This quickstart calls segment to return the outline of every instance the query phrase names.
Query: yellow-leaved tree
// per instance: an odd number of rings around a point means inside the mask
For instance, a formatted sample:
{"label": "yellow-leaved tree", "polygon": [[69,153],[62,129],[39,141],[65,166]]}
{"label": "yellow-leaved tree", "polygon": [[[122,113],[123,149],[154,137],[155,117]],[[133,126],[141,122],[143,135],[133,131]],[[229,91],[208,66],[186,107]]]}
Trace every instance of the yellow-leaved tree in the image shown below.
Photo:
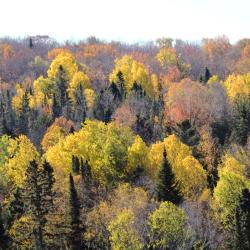
{"label": "yellow-leaved tree", "polygon": [[168,159],[173,169],[176,179],[180,185],[180,189],[184,197],[188,199],[193,199],[200,195],[202,191],[206,188],[207,184],[207,175],[205,171],[199,161],[192,156],[192,151],[190,147],[184,144],[174,135],[170,135],[162,142],[158,142],[152,145],[148,157],[149,161],[148,168],[148,173],[154,178],[156,178],[158,171],[163,159],[163,152],[164,146],[166,147]]}
{"label": "yellow-leaved tree", "polygon": [[250,188],[250,182],[246,175],[246,167],[238,161],[230,154],[226,154],[223,159],[222,163],[219,167],[219,178],[220,178],[214,191],[215,207],[218,211],[219,217],[226,229],[232,229],[235,225],[235,210],[240,198],[243,189]]}
{"label": "yellow-leaved tree", "polygon": [[250,73],[246,73],[248,74],[241,75],[237,75],[233,74],[228,76],[228,77],[225,81],[225,87],[227,91],[228,96],[232,99],[233,99],[238,95],[243,95],[248,96],[250,93]]}
{"label": "yellow-leaved tree", "polygon": [[67,52],[61,52],[61,53],[57,55],[55,59],[53,60],[47,73],[49,78],[53,79],[57,77],[60,66],[63,67],[63,68],[66,73],[67,80],[70,81],[73,79],[74,74],[78,71],[78,67],[74,58],[72,54]]}
{"label": "yellow-leaved tree", "polygon": [[134,143],[134,135],[131,129],[119,125],[115,123],[104,124],[104,122],[87,120],[83,125],[82,129],[74,133],[67,136],[64,140],[60,140],[57,144],[49,148],[46,153],[45,156],[49,162],[55,169],[56,177],[67,177],[71,169],[72,157],[73,155],[88,161],[90,165],[94,177],[101,185],[105,185],[111,182],[115,182],[127,176],[128,148]]}
{"label": "yellow-leaved tree", "polygon": [[127,55],[125,55],[121,58],[116,60],[115,63],[115,67],[109,77],[110,82],[117,82],[118,80],[118,74],[120,71],[123,75],[125,87],[127,92],[128,92],[132,89],[133,85],[135,82],[141,86],[146,92],[148,96],[153,97],[153,93],[154,91],[150,76],[148,71],[143,64],[136,61],[131,57]]}
{"label": "yellow-leaved tree", "polygon": [[15,139],[11,139],[9,140],[9,144],[7,148],[8,159],[5,163],[3,167],[8,177],[13,184],[20,187],[23,183],[25,179],[25,173],[27,168],[29,164],[32,160],[39,160],[39,155],[35,147],[27,137],[23,135],[21,135]]}

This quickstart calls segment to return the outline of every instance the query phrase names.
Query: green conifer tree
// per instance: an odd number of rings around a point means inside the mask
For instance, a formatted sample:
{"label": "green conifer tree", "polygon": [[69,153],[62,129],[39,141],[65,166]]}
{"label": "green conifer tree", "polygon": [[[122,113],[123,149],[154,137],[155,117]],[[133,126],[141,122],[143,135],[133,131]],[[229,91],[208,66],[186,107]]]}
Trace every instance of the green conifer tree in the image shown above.
{"label": "green conifer tree", "polygon": [[13,224],[15,220],[17,220],[23,215],[24,211],[24,204],[20,188],[18,188],[13,192],[13,196],[9,204],[7,211],[7,227],[10,228]]}
{"label": "green conifer tree", "polygon": [[76,250],[81,249],[82,245],[82,241],[80,223],[81,225],[80,216],[80,204],[72,175],[70,173],[69,180],[69,195],[68,214],[68,219],[69,227],[68,242],[69,248],[72,250]]}
{"label": "green conifer tree", "polygon": [[43,250],[45,248],[44,235],[44,228],[47,221],[46,216],[52,206],[52,188],[54,181],[53,175],[53,171],[49,164],[45,162],[42,166],[39,166],[34,159],[29,165],[26,171],[26,178],[24,188],[24,199],[26,210],[30,214],[35,226],[34,230],[33,230],[35,241],[34,245],[35,249],[39,250]]}
{"label": "green conifer tree", "polygon": [[174,173],[173,173],[169,162],[167,158],[167,153],[165,148],[164,147],[163,156],[163,161],[160,168],[158,173],[158,177],[156,187],[156,191],[157,199],[160,201],[169,201],[175,204],[176,204],[180,203],[181,199],[181,194],[179,190],[179,186],[177,181],[176,181]]}
{"label": "green conifer tree", "polygon": [[248,189],[243,189],[242,194],[240,197],[235,213],[235,223],[236,221],[235,228],[235,249],[243,250],[247,250],[250,249],[250,193]]}
{"label": "green conifer tree", "polygon": [[72,158],[72,170],[73,174],[79,174],[80,168],[80,163],[79,158],[73,155]]}

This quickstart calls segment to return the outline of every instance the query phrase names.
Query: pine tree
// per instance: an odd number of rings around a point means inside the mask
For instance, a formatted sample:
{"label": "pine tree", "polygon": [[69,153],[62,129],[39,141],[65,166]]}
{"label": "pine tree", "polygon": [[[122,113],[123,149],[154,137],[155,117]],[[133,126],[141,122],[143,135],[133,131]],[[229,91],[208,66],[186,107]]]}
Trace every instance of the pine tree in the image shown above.
{"label": "pine tree", "polygon": [[12,107],[12,98],[9,90],[6,90],[6,94],[4,95],[5,99],[5,114],[6,124],[8,131],[8,135],[13,135],[14,131],[15,125],[14,113]]}
{"label": "pine tree", "polygon": [[67,89],[68,83],[65,70],[64,69],[61,64],[58,69],[58,71],[56,79],[56,84],[58,89],[57,90],[58,98],[60,107],[62,108],[66,105],[67,101]]}
{"label": "pine tree", "polygon": [[112,113],[114,110],[114,104],[111,102],[110,97],[111,97],[110,94],[109,89],[103,89],[98,93],[93,110],[94,116],[99,120],[106,122],[106,123],[110,121],[111,119]]}
{"label": "pine tree", "polygon": [[199,134],[198,133],[194,127],[193,128],[189,120],[185,120],[177,124],[177,127],[175,128],[174,129],[175,134],[179,137],[182,142],[189,146],[196,146],[199,144],[200,138]]}
{"label": "pine tree", "polygon": [[26,171],[26,178],[24,188],[24,199],[25,203],[26,211],[30,211],[29,212],[35,225],[34,231],[35,243],[35,249],[40,250],[45,249],[44,236],[44,228],[47,221],[45,216],[48,214],[49,210],[52,206],[52,187],[54,182],[53,175],[53,171],[49,164],[45,162],[42,166],[39,166],[36,161],[32,161],[29,165]]}
{"label": "pine tree", "polygon": [[80,168],[80,163],[79,158],[73,155],[72,158],[72,172],[75,174],[79,174]]}
{"label": "pine tree", "polygon": [[145,96],[145,94],[141,86],[141,85],[136,82],[134,82],[132,87],[131,89],[132,93],[133,91],[134,93],[137,98],[141,98],[141,97]]}
{"label": "pine tree", "polygon": [[14,221],[19,219],[24,213],[24,204],[20,188],[18,188],[13,192],[13,196],[9,204],[7,211],[8,212],[7,219],[7,227],[10,228],[13,224]]}
{"label": "pine tree", "polygon": [[80,83],[80,86],[76,89],[74,95],[75,93],[75,98],[76,102],[74,108],[73,107],[74,117],[74,121],[78,122],[79,123],[83,123],[85,121],[87,114],[87,107],[85,97],[83,91],[82,85]]}
{"label": "pine tree", "polygon": [[2,100],[0,100],[0,135],[8,134],[7,121],[6,123],[5,112],[4,105]]}
{"label": "pine tree", "polygon": [[117,81],[116,83],[118,87],[120,94],[120,99],[121,97],[120,101],[122,102],[126,97],[125,81],[124,78],[123,74],[120,70],[117,74]]}
{"label": "pine tree", "polygon": [[81,157],[81,165],[80,169],[81,179],[81,197],[82,207],[86,210],[88,210],[93,207],[93,200],[94,194],[92,189],[93,185],[93,179],[91,171],[91,168],[87,160],[85,163]]}
{"label": "pine tree", "polygon": [[211,77],[212,76],[208,68],[206,66],[205,68],[204,81],[206,84]]}
{"label": "pine tree", "polygon": [[33,42],[31,36],[29,39],[29,48],[32,49],[33,47]]}
{"label": "pine tree", "polygon": [[22,103],[21,108],[19,114],[18,120],[19,132],[21,134],[26,134],[26,136],[29,132],[29,126],[30,114],[29,99],[29,95],[27,90],[26,90],[22,98]]}
{"label": "pine tree", "polygon": [[239,200],[235,213],[235,223],[236,221],[235,228],[235,244],[236,249],[245,250],[246,250],[250,249],[250,193],[248,189],[243,189],[242,193]]}
{"label": "pine tree", "polygon": [[55,94],[53,94],[52,101],[52,115],[54,119],[60,116],[62,112],[62,110],[58,102]]}
{"label": "pine tree", "polygon": [[69,180],[69,207],[68,212],[69,232],[68,238],[69,248],[72,250],[76,250],[81,249],[82,242],[81,235],[81,230],[80,226],[81,222],[80,221],[80,204],[77,193],[72,175],[70,173]]}
{"label": "pine tree", "polygon": [[0,250],[4,250],[8,248],[7,247],[9,239],[7,235],[6,234],[3,218],[2,213],[2,207],[0,202]]}
{"label": "pine tree", "polygon": [[199,77],[199,81],[202,83],[207,83],[208,81],[211,77],[212,76],[208,68],[206,66],[205,69],[202,70],[202,72]]}
{"label": "pine tree", "polygon": [[245,145],[247,141],[248,135],[250,131],[250,96],[245,97],[241,96],[238,96],[235,101],[234,103],[233,110],[233,124],[234,126],[233,135],[236,142],[242,145]]}
{"label": "pine tree", "polygon": [[169,162],[167,158],[167,153],[165,148],[164,147],[163,156],[163,161],[158,174],[158,178],[156,186],[156,190],[157,198],[160,201],[169,201],[175,204],[176,204],[180,203],[181,199],[181,194],[179,190],[179,186],[177,181],[176,181],[174,173],[173,173]]}
{"label": "pine tree", "polygon": [[91,168],[87,160],[84,164],[82,157],[81,159],[81,177],[87,189],[90,189],[93,183],[92,173],[91,172]]}
{"label": "pine tree", "polygon": [[122,98],[121,95],[120,91],[116,84],[113,82],[112,82],[109,87],[109,89],[112,94],[114,98],[114,102],[116,102],[120,103]]}

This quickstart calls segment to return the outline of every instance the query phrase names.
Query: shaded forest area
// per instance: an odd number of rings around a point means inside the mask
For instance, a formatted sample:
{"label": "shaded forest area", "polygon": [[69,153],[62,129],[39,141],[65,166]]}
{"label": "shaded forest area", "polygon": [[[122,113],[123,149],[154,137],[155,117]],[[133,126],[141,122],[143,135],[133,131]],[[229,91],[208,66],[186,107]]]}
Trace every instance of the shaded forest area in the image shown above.
{"label": "shaded forest area", "polygon": [[88,249],[138,250],[143,249],[250,249],[250,53],[250,39],[243,39],[232,45],[226,36],[203,39],[200,44],[166,38],[143,44],[126,44],[119,42],[107,42],[91,37],[83,41],[60,44],[45,35],[20,39],[0,38],[0,249],[69,249],[73,250]]}

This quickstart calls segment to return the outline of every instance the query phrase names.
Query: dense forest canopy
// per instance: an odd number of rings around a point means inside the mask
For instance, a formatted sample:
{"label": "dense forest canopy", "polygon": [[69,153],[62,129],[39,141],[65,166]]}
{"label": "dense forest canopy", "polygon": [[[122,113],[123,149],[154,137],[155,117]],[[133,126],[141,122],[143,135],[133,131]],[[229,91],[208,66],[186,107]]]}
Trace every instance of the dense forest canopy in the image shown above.
{"label": "dense forest canopy", "polygon": [[169,249],[250,249],[250,39],[244,38],[233,44],[224,36],[202,39],[200,44],[164,37],[152,42],[141,44],[127,44],[115,41],[107,42],[93,36],[78,42],[59,43],[47,36],[34,36],[18,39],[0,38],[0,249],[112,249],[116,250]]}

